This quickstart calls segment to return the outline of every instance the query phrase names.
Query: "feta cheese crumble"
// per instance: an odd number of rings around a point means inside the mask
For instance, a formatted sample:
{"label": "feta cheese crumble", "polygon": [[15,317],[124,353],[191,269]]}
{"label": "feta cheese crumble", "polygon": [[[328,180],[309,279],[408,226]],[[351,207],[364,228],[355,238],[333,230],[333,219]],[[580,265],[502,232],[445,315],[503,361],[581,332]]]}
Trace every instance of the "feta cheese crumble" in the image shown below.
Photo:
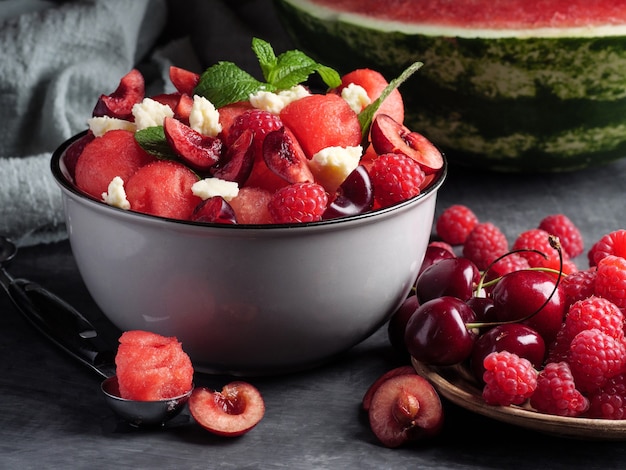
{"label": "feta cheese crumble", "polygon": [[115,176],[109,184],[106,192],[102,193],[102,198],[103,202],[111,206],[117,207],[126,210],[130,210],[130,204],[127,199],[124,187],[124,183],[121,177]]}
{"label": "feta cheese crumble", "polygon": [[334,192],[345,179],[359,164],[363,150],[360,145],[349,147],[327,147],[314,154],[309,162],[309,166],[316,179],[322,184],[327,191]]}
{"label": "feta cheese crumble", "polygon": [[136,130],[136,125],[132,122],[122,119],[104,116],[88,118],[88,126],[91,131],[96,137],[100,137],[110,130],[119,130],[117,129],[127,130],[133,132]]}
{"label": "feta cheese crumble", "polygon": [[204,200],[217,196],[221,196],[224,200],[229,201],[238,195],[239,187],[237,183],[213,177],[214,178],[206,178],[198,181],[192,185],[192,191],[194,195]]}
{"label": "feta cheese crumble", "polygon": [[132,113],[134,117],[137,130],[141,130],[149,127],[162,126],[165,117],[174,117],[174,112],[170,107],[150,98],[144,98],[142,102],[134,105],[132,109]]}
{"label": "feta cheese crumble", "polygon": [[341,92],[341,96],[348,104],[355,113],[359,113],[367,106],[372,102],[366,91],[362,86],[352,83],[343,88]]}
{"label": "feta cheese crumble", "polygon": [[277,93],[270,92],[262,90],[250,95],[249,100],[253,107],[267,111],[275,114],[279,114],[283,108],[292,102],[311,94],[303,85],[297,85],[287,90],[282,90]]}
{"label": "feta cheese crumble", "polygon": [[205,98],[194,94],[193,103],[189,118],[190,127],[203,135],[213,137],[217,136],[222,130],[222,126],[219,121],[219,112],[211,102]]}

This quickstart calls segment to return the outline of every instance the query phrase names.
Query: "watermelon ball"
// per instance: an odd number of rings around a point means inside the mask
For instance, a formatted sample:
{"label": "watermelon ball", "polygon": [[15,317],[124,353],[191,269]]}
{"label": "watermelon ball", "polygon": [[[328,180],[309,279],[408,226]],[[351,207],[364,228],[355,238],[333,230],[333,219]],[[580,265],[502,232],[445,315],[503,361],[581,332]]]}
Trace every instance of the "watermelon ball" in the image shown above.
{"label": "watermelon ball", "polygon": [[125,181],[141,167],[155,160],[155,157],[143,150],[136,141],[133,132],[126,130],[111,130],[87,143],[76,162],[75,171],[75,183],[78,188],[98,200],[102,199],[102,194],[107,192],[109,184],[116,176]]}
{"label": "watermelon ball", "polygon": [[151,332],[139,330],[131,330],[123,333],[119,339],[119,345],[115,360],[120,396],[125,399],[141,401],[154,401],[177,397],[190,391],[193,385],[193,367],[189,356],[183,351],[181,343],[174,337],[167,337]]}

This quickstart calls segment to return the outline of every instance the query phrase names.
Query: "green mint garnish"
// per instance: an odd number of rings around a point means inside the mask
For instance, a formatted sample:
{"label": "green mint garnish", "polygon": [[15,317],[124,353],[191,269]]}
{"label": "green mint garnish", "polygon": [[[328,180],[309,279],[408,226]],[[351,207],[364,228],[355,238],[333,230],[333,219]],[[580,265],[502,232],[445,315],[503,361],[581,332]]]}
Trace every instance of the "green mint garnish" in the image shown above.
{"label": "green mint garnish", "polygon": [[398,77],[394,79],[388,84],[379,97],[359,113],[358,117],[362,133],[362,140],[364,149],[367,145],[369,132],[374,115],[382,103],[389,95],[393,90],[397,88],[411,76],[415,72],[424,64],[421,62],[415,62],[407,67]]}
{"label": "green mint garnish", "polygon": [[262,90],[273,92],[289,89],[307,80],[310,75],[317,72],[329,88],[335,88],[341,84],[341,79],[338,73],[331,68],[318,63],[300,51],[296,50],[287,51],[276,56],[273,49],[269,43],[257,38],[252,39],[252,48],[258,60],[265,82],[259,81],[233,63],[229,62],[220,62],[206,69],[202,74],[194,93],[206,98],[217,108],[239,101],[248,100],[250,95]]}
{"label": "green mint garnish", "polygon": [[135,132],[135,139],[140,146],[147,152],[160,159],[165,159],[172,160],[178,158],[176,154],[172,149],[166,139],[163,126],[153,126]]}

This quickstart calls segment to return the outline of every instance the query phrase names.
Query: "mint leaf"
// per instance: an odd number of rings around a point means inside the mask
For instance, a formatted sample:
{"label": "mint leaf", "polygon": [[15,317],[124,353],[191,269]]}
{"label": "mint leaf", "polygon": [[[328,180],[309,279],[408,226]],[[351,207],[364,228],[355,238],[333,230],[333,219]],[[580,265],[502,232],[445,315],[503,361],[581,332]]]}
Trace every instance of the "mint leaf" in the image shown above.
{"label": "mint leaf", "polygon": [[256,92],[261,89],[274,92],[275,88],[268,84],[264,84],[231,62],[218,62],[218,63],[206,69],[201,76],[199,82],[194,91],[195,94],[202,96],[209,100],[216,108],[235,102],[249,99],[249,95]]}
{"label": "mint leaf", "polygon": [[367,144],[369,132],[374,115],[382,103],[389,95],[393,90],[397,88],[419,69],[423,66],[423,62],[415,62],[409,66],[396,78],[391,81],[376,100],[371,103],[359,113],[358,117],[362,133],[362,140],[364,143],[364,149]]}
{"label": "mint leaf", "polygon": [[166,139],[163,126],[156,126],[150,127],[135,132],[135,139],[140,146],[147,152],[161,159],[177,159],[177,155],[171,148]]}
{"label": "mint leaf", "polygon": [[277,65],[277,59],[271,45],[267,42],[257,38],[252,38],[252,48],[258,60],[265,80],[270,82],[269,77]]}

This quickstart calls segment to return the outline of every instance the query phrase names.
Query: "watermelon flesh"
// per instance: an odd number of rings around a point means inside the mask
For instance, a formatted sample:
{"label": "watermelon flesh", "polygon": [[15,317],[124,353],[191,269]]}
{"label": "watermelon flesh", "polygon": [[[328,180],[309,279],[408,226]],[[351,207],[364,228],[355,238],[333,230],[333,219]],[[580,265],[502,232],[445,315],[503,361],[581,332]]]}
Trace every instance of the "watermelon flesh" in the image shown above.
{"label": "watermelon flesh", "polygon": [[359,14],[383,20],[420,24],[453,26],[463,28],[513,29],[562,28],[613,25],[623,25],[626,21],[626,10],[623,4],[614,0],[595,1],[583,0],[489,0],[481,2],[473,0],[458,1],[442,0],[407,0],[393,2],[392,6],[387,2],[376,0],[310,0],[315,4],[328,7],[340,11]]}

